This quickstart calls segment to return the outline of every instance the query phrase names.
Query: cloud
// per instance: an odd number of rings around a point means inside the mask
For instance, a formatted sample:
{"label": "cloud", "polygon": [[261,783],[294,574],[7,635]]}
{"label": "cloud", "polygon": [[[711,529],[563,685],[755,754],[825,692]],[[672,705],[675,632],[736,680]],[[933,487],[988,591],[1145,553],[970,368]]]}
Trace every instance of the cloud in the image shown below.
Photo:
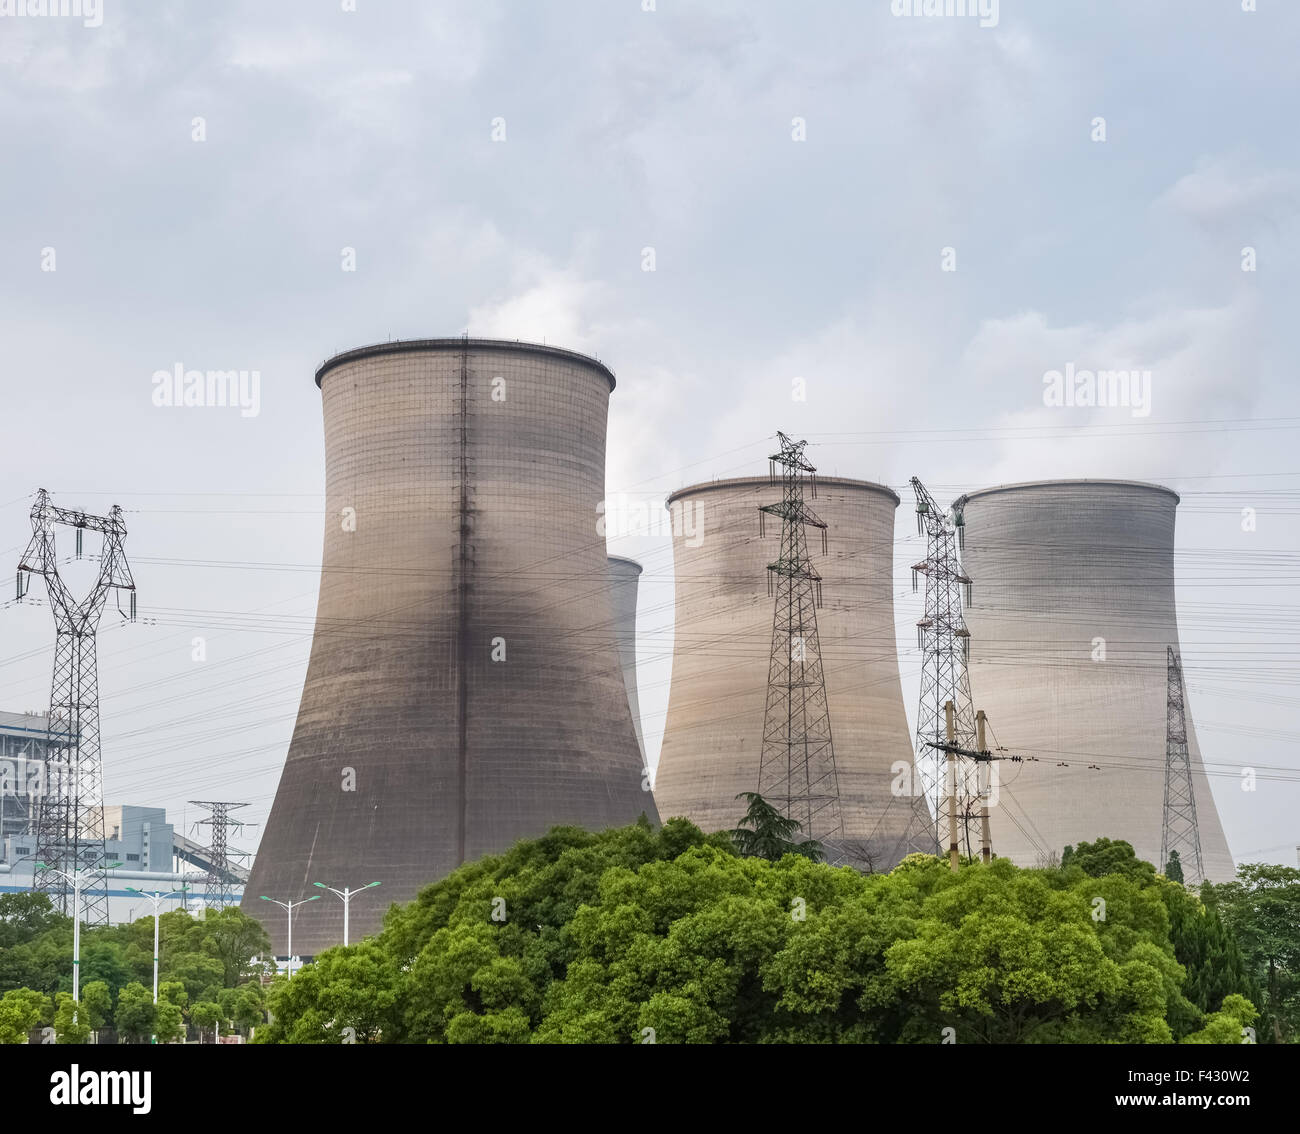
{"label": "cloud", "polygon": [[120,27],[106,23],[97,27],[85,28],[75,19],[25,19],[5,18],[0,21],[0,70],[5,75],[1,83],[16,90],[36,88],[57,91],[76,96],[109,88],[117,77],[117,65],[125,37]]}
{"label": "cloud", "polygon": [[468,317],[471,335],[550,343],[581,351],[594,350],[593,323],[595,308],[601,304],[604,287],[599,281],[585,279],[576,270],[551,267],[535,257],[525,257],[515,274],[520,281],[512,295],[473,307]]}
{"label": "cloud", "polygon": [[1289,171],[1250,171],[1245,164],[1223,156],[1198,158],[1195,170],[1185,175],[1155,200],[1155,206],[1181,213],[1208,227],[1223,227],[1261,216],[1276,223],[1294,213],[1300,205],[1300,174]]}
{"label": "cloud", "polygon": [[[1194,466],[1209,472],[1226,458],[1213,435],[1181,432],[1197,426],[1168,424],[1249,417],[1262,394],[1256,307],[1248,298],[1217,308],[1169,309],[1108,324],[1051,325],[1041,312],[1031,311],[982,323],[963,355],[961,366],[971,402],[1001,411],[982,418],[991,439],[983,445],[985,483],[1056,477],[1166,477],[1171,468]],[[1136,417],[1130,407],[1047,406],[1043,401],[1045,373],[1064,370],[1069,363],[1077,370],[1150,370],[1150,415]]]}

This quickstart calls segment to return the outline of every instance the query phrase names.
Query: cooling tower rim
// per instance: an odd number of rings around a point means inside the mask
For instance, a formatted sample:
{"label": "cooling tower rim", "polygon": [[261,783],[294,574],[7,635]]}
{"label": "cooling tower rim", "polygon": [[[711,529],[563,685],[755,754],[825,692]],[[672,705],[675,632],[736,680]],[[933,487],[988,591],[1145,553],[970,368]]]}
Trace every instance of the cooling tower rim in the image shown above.
{"label": "cooling tower rim", "polygon": [[1054,479],[1009,483],[976,490],[961,496],[954,501],[954,507],[963,506],[973,499],[1001,493],[1027,489],[1042,488],[1112,487],[1138,489],[1171,496],[1176,505],[1182,500],[1177,492],[1163,485],[1132,480],[1075,478],[1071,479]]}
{"label": "cooling tower rim", "polygon": [[607,380],[611,392],[615,389],[616,379],[611,369],[598,359],[569,349],[520,340],[510,340],[460,337],[445,337],[428,339],[398,340],[353,348],[330,357],[321,364],[315,373],[315,384],[320,387],[324,376],[334,368],[365,359],[391,354],[450,351],[465,348],[480,350],[496,350],[507,352],[543,354],[582,364],[596,371]]}
{"label": "cooling tower rim", "polygon": [[607,560],[611,563],[615,562],[625,564],[635,568],[638,574],[642,573],[644,569],[642,564],[637,561],[627,557],[607,553]]}
{"label": "cooling tower rim", "polygon": [[[670,506],[681,497],[697,495],[708,491],[745,486],[771,486],[770,478],[765,476],[726,478],[698,483],[675,490],[665,501],[665,507]],[[892,499],[895,508],[900,504],[900,496],[889,487],[875,482],[841,477],[819,475],[816,479],[818,486],[857,488],[880,494]]]}

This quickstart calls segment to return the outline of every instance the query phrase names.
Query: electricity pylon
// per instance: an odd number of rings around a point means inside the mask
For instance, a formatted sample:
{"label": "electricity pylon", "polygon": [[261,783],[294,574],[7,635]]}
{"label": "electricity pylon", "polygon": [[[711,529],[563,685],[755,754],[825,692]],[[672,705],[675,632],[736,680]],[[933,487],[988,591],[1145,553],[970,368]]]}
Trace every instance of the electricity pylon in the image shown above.
{"label": "electricity pylon", "polygon": [[[945,801],[943,745],[975,751],[978,739],[967,670],[969,634],[962,613],[962,587],[969,589],[971,582],[960,567],[956,548],[962,517],[956,512],[950,521],[918,478],[910,479],[915,495],[919,530],[927,536],[927,557],[912,567],[913,589],[920,574],[925,576],[925,617],[917,622],[922,664],[913,784],[911,796],[899,802],[910,805],[910,813],[896,858],[914,852],[942,854],[942,824]],[[980,790],[978,769],[962,763],[955,803],[964,828],[968,856],[971,852],[970,826],[979,821],[984,793]],[[953,704],[952,739],[948,734],[945,706]]]}
{"label": "electricity pylon", "polygon": [[1186,724],[1184,687],[1180,659],[1171,646],[1167,648],[1167,712],[1166,759],[1160,868],[1162,872],[1167,868],[1171,853],[1177,850],[1183,867],[1185,884],[1198,885],[1205,877],[1189,754]]}
{"label": "electricity pylon", "polygon": [[[766,514],[781,518],[781,549],[777,560],[767,566],[769,593],[775,592],[774,621],[757,792],[788,818],[799,823],[802,838],[838,844],[844,833],[828,705],[817,630],[816,607],[820,601],[821,577],[812,566],[807,549],[805,527],[821,529],[824,552],[827,525],[808,509],[804,499],[804,477],[809,475],[811,495],[816,496],[815,468],[804,458],[805,441],[794,441],[779,432],[780,451],[770,458],[770,475],[775,484],[777,465],[781,466],[782,501],[760,507],[760,536]],[[834,860],[841,850],[837,845],[827,845],[828,858]]]}
{"label": "electricity pylon", "polygon": [[241,802],[189,800],[190,804],[208,809],[212,813],[209,817],[195,822],[194,827],[210,825],[212,829],[212,841],[206,849],[208,868],[205,884],[205,905],[220,909],[232,902],[232,889],[227,833],[229,829],[241,830],[245,825],[242,821],[231,819],[229,814],[231,810],[249,805]]}
{"label": "electricity pylon", "polygon": [[[96,632],[110,589],[129,592],[129,612],[118,611],[133,622],[137,611],[135,586],[123,547],[126,533],[121,508],[115,505],[105,517],[52,506],[48,493],[41,488],[30,513],[33,535],[17,569],[17,599],[25,597],[32,574],[44,578],[57,629],[47,737],[46,780],[34,822],[36,868],[32,888],[49,894],[56,909],[76,918],[69,878],[80,870],[86,924],[108,924],[108,905],[105,891],[102,769],[97,680]],[[81,558],[84,531],[98,532],[104,538],[98,577],[86,597],[77,602],[59,575],[55,541],[56,524],[76,529],[76,557]],[[64,753],[62,764],[54,758],[56,749]]]}

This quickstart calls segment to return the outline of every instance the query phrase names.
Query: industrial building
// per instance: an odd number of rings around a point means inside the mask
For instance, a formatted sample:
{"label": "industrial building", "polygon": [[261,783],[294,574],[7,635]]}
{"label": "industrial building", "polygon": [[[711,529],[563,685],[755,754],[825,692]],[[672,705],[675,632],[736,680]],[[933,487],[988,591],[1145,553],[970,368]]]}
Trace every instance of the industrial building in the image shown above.
{"label": "industrial building", "polygon": [[[1107,479],[1012,484],[973,492],[954,503],[964,529],[963,568],[974,583],[965,621],[970,632],[969,671],[974,706],[985,709],[994,740],[1012,752],[1034,757],[1022,764],[1000,764],[1000,796],[992,812],[993,851],[1022,865],[1036,865],[1069,845],[1104,837],[1129,841],[1140,857],[1160,866],[1166,748],[1168,647],[1181,654],[1175,605],[1174,540],[1177,493],[1156,485]],[[1187,735],[1205,873],[1214,881],[1231,880],[1234,870],[1196,738],[1188,701]]]}
{"label": "industrial building", "polygon": [[[183,907],[196,914],[207,905],[206,880],[211,867],[205,848],[175,831],[163,808],[111,804],[103,809],[105,840],[105,863],[120,863],[103,874],[104,884],[87,887],[83,893],[86,898],[105,897],[109,924],[120,924],[143,916],[153,908],[128,886],[150,893],[155,892],[174,895],[161,903],[162,911]],[[30,828],[6,835],[0,843],[0,894],[31,891],[35,881],[35,837]],[[233,863],[229,867],[233,897],[238,903],[247,872]]]}
{"label": "industrial building", "polygon": [[[768,564],[779,554],[780,526],[769,524],[765,538],[759,535],[759,507],[780,500],[781,487],[765,477],[720,480],[681,489],[668,498],[668,506],[681,520],[674,524],[675,638],[670,696],[654,792],[661,816],[686,816],[707,831],[733,828],[746,810],[737,793],[757,790],[773,629],[774,601],[768,590]],[[901,690],[893,611],[893,535],[898,496],[885,486],[857,480],[820,477],[810,505],[827,525],[827,553],[810,544],[811,559],[822,579],[822,605],[816,612],[845,837],[862,866],[887,870],[906,824],[907,808],[889,806],[894,763],[911,768],[912,746]]]}
{"label": "industrial building", "polygon": [[[326,521],[315,633],[295,731],[242,907],[263,921],[281,953],[286,929],[281,911],[259,897],[293,901],[317,893],[314,882],[340,887],[380,881],[383,887],[352,904],[353,939],[378,927],[387,903],[405,901],[458,866],[564,823],[599,829],[658,815],[642,780],[642,763],[616,640],[605,541],[597,527],[604,493],[606,421],[615,376],[595,359],[555,347],[458,337],[389,343],[344,352],[319,367],[326,455]],[[294,950],[307,956],[342,941],[342,903],[327,897],[295,914]]]}
{"label": "industrial building", "polygon": [[37,801],[47,789],[46,763],[50,749],[54,750],[56,759],[60,759],[61,745],[50,745],[49,719],[47,714],[0,712],[0,845],[8,835],[24,834],[29,828]]}
{"label": "industrial building", "polygon": [[608,561],[614,619],[614,628],[629,705],[643,766],[645,762],[645,748],[639,702],[636,659],[636,630],[638,583],[643,567],[638,563],[625,557],[609,556]]}

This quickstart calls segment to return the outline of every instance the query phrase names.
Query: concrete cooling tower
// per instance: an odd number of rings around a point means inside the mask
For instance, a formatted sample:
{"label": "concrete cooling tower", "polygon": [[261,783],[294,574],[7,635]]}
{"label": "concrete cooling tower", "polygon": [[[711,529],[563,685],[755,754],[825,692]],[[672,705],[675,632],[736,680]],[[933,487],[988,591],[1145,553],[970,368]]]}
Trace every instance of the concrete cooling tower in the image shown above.
{"label": "concrete cooling tower", "polygon": [[[668,498],[674,516],[675,640],[669,703],[655,787],[656,802],[663,817],[685,815],[706,831],[733,828],[745,811],[737,793],[757,791],[775,600],[768,592],[767,566],[780,552],[780,521],[768,523],[765,537],[759,537],[759,506],[780,501],[782,488],[764,477],[723,480],[685,488]],[[862,481],[820,477],[810,507],[828,526],[827,552],[822,554],[819,540],[808,540],[813,565],[823,578],[823,602],[817,616],[845,836],[874,857],[874,869],[888,869],[906,823],[907,808],[889,806],[892,762],[912,763],[912,745],[902,699],[895,636],[892,577],[894,513],[900,499],[886,487]]]}
{"label": "concrete cooling tower", "polygon": [[564,823],[599,829],[657,815],[650,794],[642,789],[642,764],[619,657],[604,540],[596,530],[603,497],[607,408],[614,375],[595,359],[552,347],[473,339],[436,339],[383,344],[345,352],[322,364],[315,377],[322,393],[326,457],[326,521],[316,627],[297,721],[276,797],[243,900],[244,911],[262,918],[279,953],[286,949],[284,911],[259,900],[324,896],[295,914],[294,951],[309,955],[342,941],[342,903],[312,884],[355,887],[377,879],[383,887],[358,897],[351,911],[351,940],[376,929],[389,902],[404,901],[460,865]]}
{"label": "concrete cooling tower", "polygon": [[639,748],[644,766],[644,742],[639,702],[636,665],[636,630],[638,581],[643,569],[640,564],[627,558],[610,556],[608,562],[614,617],[614,628],[628,700]]}
{"label": "concrete cooling tower", "polygon": [[[974,705],[985,710],[996,741],[1013,752],[1038,757],[1034,762],[1001,765],[1001,797],[991,817],[994,853],[1033,866],[1043,854],[1102,837],[1130,841],[1139,856],[1160,868],[1167,716],[1167,646],[1180,653],[1175,606],[1174,539],[1177,494],[1159,486],[1129,482],[1080,480],[1009,485],[975,492],[957,501],[965,526],[964,570],[974,583],[966,620],[971,633],[969,671]],[[1203,860],[1211,880],[1230,881],[1234,868],[1196,742],[1189,700],[1186,723]]]}

